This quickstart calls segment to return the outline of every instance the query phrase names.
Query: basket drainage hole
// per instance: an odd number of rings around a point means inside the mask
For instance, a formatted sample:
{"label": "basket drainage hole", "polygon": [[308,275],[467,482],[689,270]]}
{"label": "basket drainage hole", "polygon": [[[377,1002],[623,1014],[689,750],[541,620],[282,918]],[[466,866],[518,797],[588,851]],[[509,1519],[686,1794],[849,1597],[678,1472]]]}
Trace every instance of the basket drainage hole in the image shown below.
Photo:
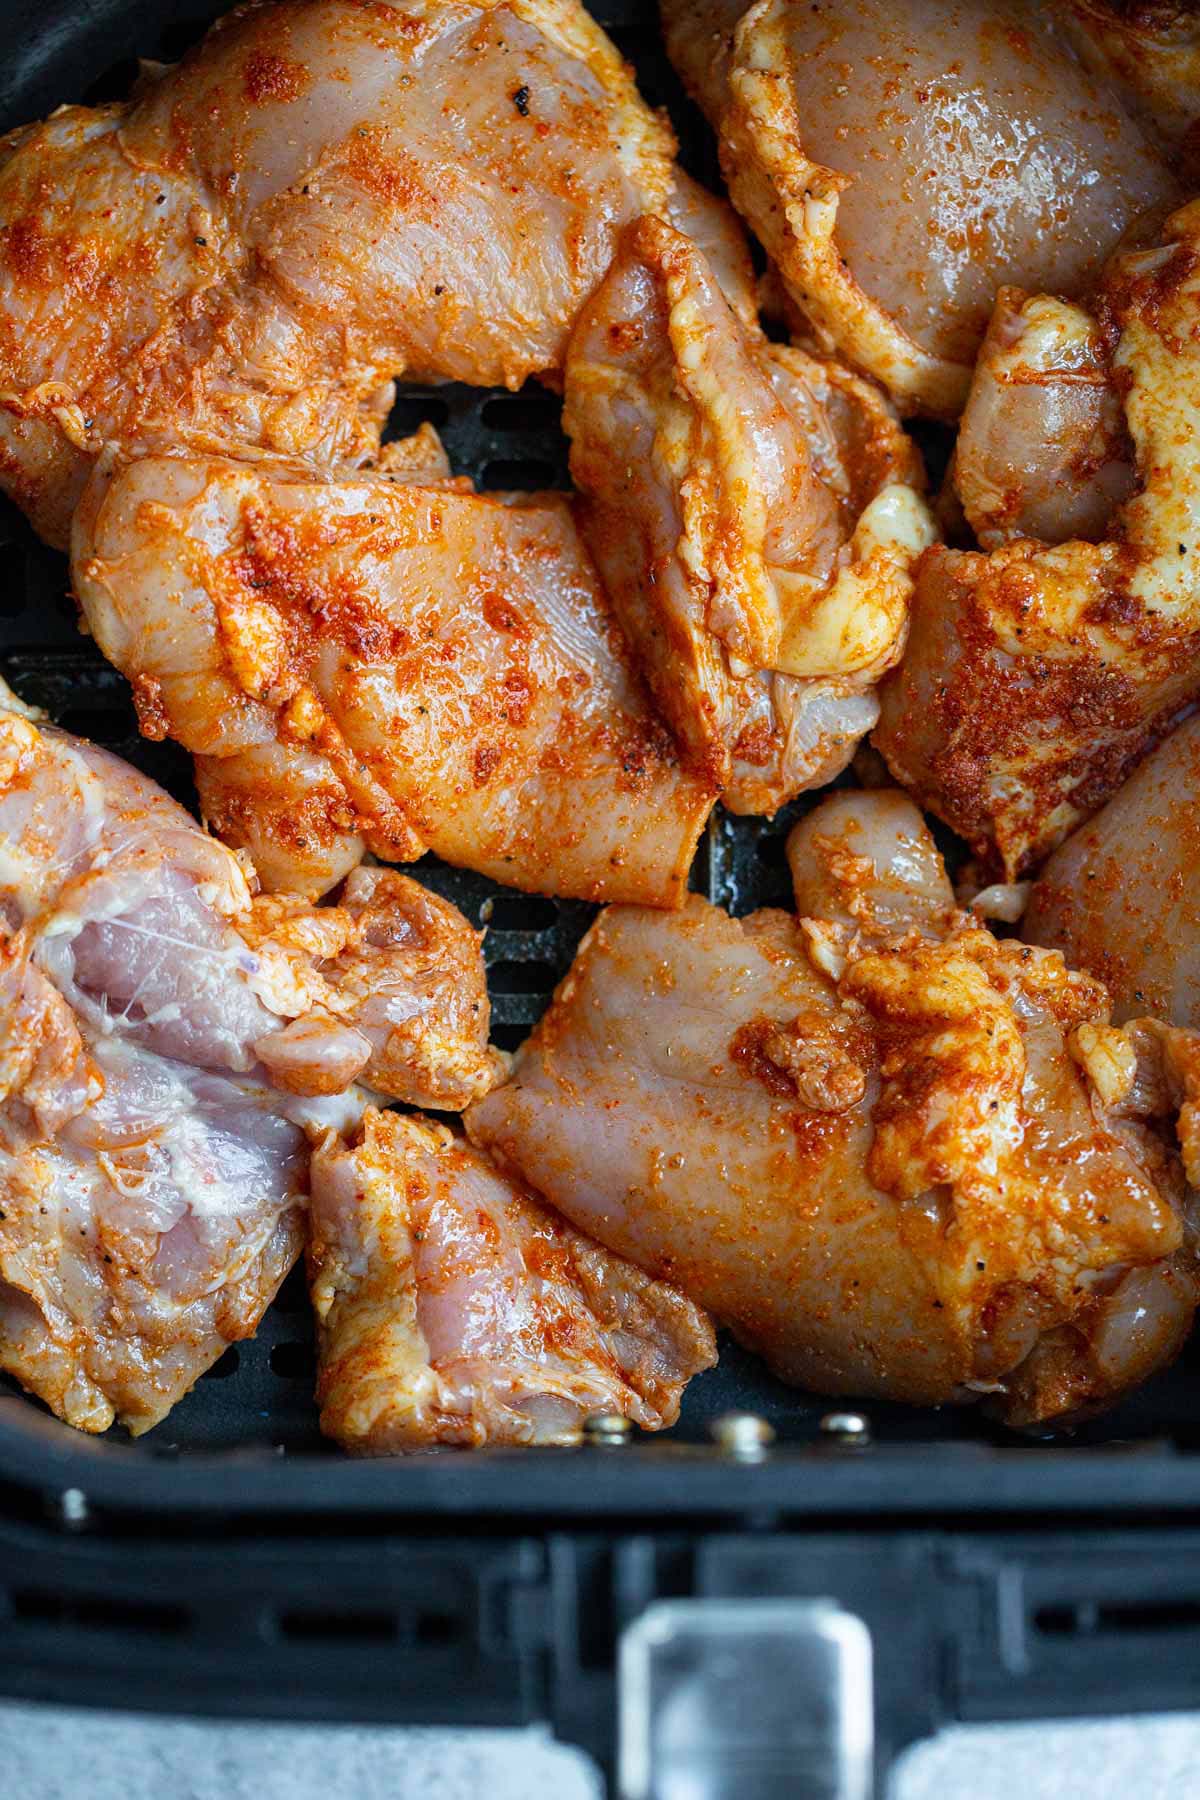
{"label": "basket drainage hole", "polygon": [[388,418],[387,434],[388,438],[404,438],[416,432],[422,423],[429,423],[436,427],[443,427],[449,417],[450,407],[445,399],[434,395],[424,396],[405,395],[394,403]]}
{"label": "basket drainage hole", "polygon": [[188,1625],[188,1614],[182,1607],[130,1600],[74,1597],[21,1588],[12,1592],[12,1607],[15,1618],[29,1622],[96,1630],[126,1630],[173,1635],[183,1633]]}
{"label": "basket drainage hole", "polygon": [[331,1641],[384,1642],[393,1641],[397,1635],[397,1624],[394,1614],[368,1610],[331,1613],[324,1611],[295,1609],[280,1613],[278,1622],[281,1635],[292,1640],[309,1641],[322,1640]]}
{"label": "basket drainage hole", "polygon": [[240,1354],[237,1346],[231,1346],[222,1355],[204,1374],[203,1380],[224,1380],[236,1375],[240,1362]]}
{"label": "basket drainage hole", "polygon": [[485,401],[481,409],[482,420],[488,427],[508,432],[539,431],[557,426],[561,416],[562,402],[559,396],[546,389],[531,387],[517,394],[493,396]]}
{"label": "basket drainage hole", "polygon": [[489,462],[483,472],[482,485],[485,489],[529,491],[549,488],[553,485],[556,472],[553,465],[541,459],[500,459]]}
{"label": "basket drainage hole", "polygon": [[1039,1632],[1048,1636],[1088,1636],[1104,1632],[1164,1632],[1200,1629],[1200,1602],[1138,1602],[1102,1604],[1087,1602],[1074,1605],[1059,1605],[1040,1608],[1034,1613],[1034,1625]]}
{"label": "basket drainage hole", "polygon": [[501,960],[490,966],[488,972],[490,989],[497,994],[549,994],[556,984],[557,970],[553,964],[536,961]]}
{"label": "basket drainage hole", "polygon": [[285,1342],[273,1346],[269,1355],[269,1365],[272,1372],[284,1378],[293,1380],[312,1379],[315,1373],[315,1357],[312,1345],[296,1342]]}
{"label": "basket drainage hole", "polygon": [[558,920],[558,907],[554,900],[533,896],[497,896],[491,900],[487,922],[492,929],[531,932],[553,929]]}
{"label": "basket drainage hole", "polygon": [[279,1290],[274,1303],[274,1310],[278,1313],[310,1315],[310,1302],[308,1288],[303,1267],[301,1265],[292,1272]]}

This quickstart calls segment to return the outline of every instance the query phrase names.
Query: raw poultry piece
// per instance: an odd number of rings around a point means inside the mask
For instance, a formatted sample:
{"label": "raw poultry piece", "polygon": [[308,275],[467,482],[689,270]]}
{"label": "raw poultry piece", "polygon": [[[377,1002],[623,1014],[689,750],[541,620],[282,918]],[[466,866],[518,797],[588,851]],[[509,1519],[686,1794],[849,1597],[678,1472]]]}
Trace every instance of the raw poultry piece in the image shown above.
{"label": "raw poultry piece", "polygon": [[[1200,201],[1167,219],[1162,243],[1113,258],[1093,304],[1090,333],[1081,312],[1050,302],[1036,327],[1037,301],[1024,300],[1020,312],[1034,340],[1051,321],[1027,368],[1060,354],[1061,369],[1044,386],[996,379],[992,359],[981,367],[967,414],[969,429],[958,456],[958,480],[967,514],[1002,540],[990,555],[933,547],[919,565],[904,665],[883,683],[876,743],[897,778],[1009,880],[1030,870],[1078,823],[1101,805],[1200,690]],[[1072,361],[1080,363],[1081,387],[1063,404]],[[1010,537],[1022,523],[1039,528],[1045,537]],[[1086,524],[1088,537],[1060,541],[1062,532]],[[1003,366],[1006,354],[998,333],[988,343]],[[1093,450],[1077,459],[1077,446],[1091,435]]]}
{"label": "raw poultry piece", "polygon": [[511,1077],[468,1111],[470,1137],[611,1248],[685,1289],[786,1379],[825,1392],[884,1396],[925,1404],[989,1397],[1011,1424],[1053,1419],[1105,1406],[1175,1353],[1189,1328],[1198,1293],[1190,1192],[1170,1128],[1181,1103],[1186,1165],[1197,1175],[1195,1037],[1147,1025],[1114,1030],[1101,984],[1068,970],[1059,955],[996,939],[956,908],[921,816],[903,796],[886,793],[834,797],[802,821],[788,844],[803,918],[768,909],[736,920],[694,896],[677,915],[611,907],[597,920],[542,1022],[518,1054]]}
{"label": "raw poultry piece", "polygon": [[405,1104],[457,1111],[494,1083],[504,1069],[503,1058],[488,1046],[490,1011],[480,936],[453,904],[394,870],[359,867],[347,875],[336,904],[315,909],[294,895],[258,896],[238,925],[239,934],[280,980],[279,1004],[294,981],[294,997],[286,1012],[303,1003],[304,1010],[254,1045],[277,1087],[296,1093],[337,1092],[352,1079]]}
{"label": "raw poultry piece", "polygon": [[1096,816],[1078,828],[1049,859],[1032,889],[1021,929],[1027,941],[1060,949],[1070,963],[1100,976],[1109,990],[1118,1021],[1150,1013],[1177,1026],[1200,1027],[1200,720],[1192,717],[1149,756]]}
{"label": "raw poultry piece", "polygon": [[661,0],[668,48],[687,85],[716,127],[729,194],[778,266],[792,302],[821,342],[884,383],[903,408],[953,417],[960,409],[996,291],[1007,282],[1073,295],[1084,290],[1127,227],[1146,209],[1182,199],[1166,160],[1123,108],[1115,86],[1088,74],[1064,30],[1063,8],[1022,0],[844,0],[756,0]]}
{"label": "raw poultry piece", "polygon": [[659,706],[691,766],[717,787],[734,812],[771,812],[805,788],[821,785],[840,771],[878,715],[873,685],[901,654],[915,558],[934,538],[919,458],[878,390],[832,363],[767,343],[754,319],[736,314],[702,249],[666,222],[649,216],[626,230],[612,268],[581,314],[567,356],[564,415],[584,534]]}
{"label": "raw poultry piece", "polygon": [[1059,16],[1085,62],[1107,83],[1115,84],[1126,107],[1137,118],[1149,136],[1162,143],[1177,167],[1182,166],[1190,182],[1200,177],[1200,23],[1195,0],[1060,0]]}
{"label": "raw poultry piece", "polygon": [[619,898],[666,906],[678,902],[714,792],[680,765],[669,736],[652,712],[563,497],[477,497],[463,482],[425,486],[367,476],[324,483],[301,471],[257,469],[219,459],[145,458],[111,477],[100,467],[75,520],[74,585],[101,649],[133,682],[144,732],[174,736],[195,753],[203,813],[227,841],[249,848],[264,883],[315,896],[357,864],[366,848],[391,862],[413,859],[428,850],[514,886],[592,899]]}
{"label": "raw poultry piece", "polygon": [[560,369],[573,315],[608,265],[621,223],[666,204],[671,178],[672,134],[638,97],[630,72],[578,0],[301,0],[243,6],[221,21],[178,66],[146,73],[130,105],[60,109],[46,122],[9,134],[0,173],[0,480],[50,542],[62,546],[89,464],[104,444],[299,456],[324,465],[369,458],[376,450],[392,377],[401,373],[515,387],[528,376]]}
{"label": "raw poultry piece", "polygon": [[953,488],[980,547],[989,550],[1026,538],[1056,545],[1077,538],[1094,541],[1109,534],[1114,512],[1134,491],[1133,449],[1111,363],[1115,340],[1110,320],[1107,329],[1084,307],[1047,295],[1029,295],[1016,288],[1002,289],[976,367],[953,456]]}
{"label": "raw poultry piece", "polygon": [[251,1335],[302,1244],[309,1132],[354,1125],[366,1098],[349,1084],[359,1074],[381,1091],[425,1104],[460,1106],[495,1079],[500,1061],[487,1047],[488,1014],[478,938],[452,908],[399,875],[364,870],[349,882],[341,905],[318,911],[253,900],[241,864],[147,778],[95,746],[44,727],[5,690],[0,724],[0,1364],[74,1425],[101,1431],[117,1417],[136,1433],[156,1423],[230,1343]]}
{"label": "raw poultry piece", "polygon": [[571,1229],[522,1184],[500,1174],[482,1153],[429,1120],[371,1109],[350,1146],[335,1138],[314,1155],[309,1273],[320,1344],[318,1391],[322,1429],[349,1450],[377,1454],[442,1445],[571,1444],[588,1413],[619,1413],[652,1431],[676,1422],[682,1390],[692,1375],[717,1360],[712,1326],[690,1300]]}

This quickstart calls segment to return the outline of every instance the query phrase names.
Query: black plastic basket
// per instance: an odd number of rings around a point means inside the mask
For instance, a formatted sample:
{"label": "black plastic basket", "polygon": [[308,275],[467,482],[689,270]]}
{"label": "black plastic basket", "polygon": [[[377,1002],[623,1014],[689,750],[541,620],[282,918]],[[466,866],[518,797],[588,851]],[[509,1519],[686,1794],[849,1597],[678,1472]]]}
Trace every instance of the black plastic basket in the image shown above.
{"label": "black plastic basket", "polygon": [[[1200,1400],[1194,1352],[1106,1418],[1068,1438],[1035,1442],[1002,1432],[976,1411],[870,1406],[864,1432],[840,1427],[829,1403],[785,1389],[735,1346],[688,1388],[680,1427],[659,1439],[559,1452],[477,1452],[354,1464],[317,1435],[309,1303],[295,1274],[253,1341],[231,1349],[147,1439],[81,1437],[0,1381],[0,1691],[16,1697],[240,1715],[493,1725],[543,1719],[609,1763],[613,1744],[615,1648],[623,1630],[656,1600],[828,1596],[866,1621],[873,1635],[879,1759],[948,1719],[1024,1717],[1194,1705],[1200,1690]],[[139,738],[126,686],[77,630],[63,559],[42,548],[14,509],[0,516],[0,668],[20,693],[191,798],[187,758]],[[5,0],[6,56],[0,72],[0,123],[18,124],[73,96],[109,97],[128,85],[136,55],[175,57],[218,9],[130,0]],[[584,904],[527,897],[426,859],[416,873],[490,928],[486,946],[497,1040],[511,1048],[539,1015],[592,913]],[[398,435],[432,419],[457,469],[494,488],[566,485],[566,457],[554,400],[539,387],[512,394],[453,387],[403,390],[392,425]],[[738,912],[787,896],[782,841],[796,808],[772,822],[717,818],[700,850],[692,885]],[[637,68],[646,96],[670,107],[692,172],[715,182],[714,147],[664,62],[653,5],[614,0],[594,8]],[[743,1462],[713,1439],[712,1423],[735,1409],[768,1419],[778,1441],[760,1461]]]}

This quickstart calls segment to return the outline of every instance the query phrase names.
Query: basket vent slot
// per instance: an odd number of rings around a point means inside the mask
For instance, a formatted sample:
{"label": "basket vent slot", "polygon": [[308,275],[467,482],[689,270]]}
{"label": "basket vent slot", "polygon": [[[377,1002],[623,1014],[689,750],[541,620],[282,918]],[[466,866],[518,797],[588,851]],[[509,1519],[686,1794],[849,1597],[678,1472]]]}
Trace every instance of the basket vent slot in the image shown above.
{"label": "basket vent slot", "polygon": [[13,1589],[11,1596],[12,1612],[16,1619],[27,1623],[103,1631],[112,1630],[176,1636],[187,1631],[190,1616],[182,1606],[116,1597],[71,1596],[34,1589]]}
{"label": "basket vent slot", "polygon": [[503,432],[537,432],[558,427],[563,403],[558,396],[543,388],[529,387],[519,393],[511,395],[496,395],[485,400],[479,414],[487,426]]}
{"label": "basket vent slot", "polygon": [[1200,1601],[1156,1601],[1061,1604],[1043,1606],[1034,1613],[1033,1622],[1036,1630],[1045,1637],[1087,1637],[1105,1634],[1153,1634],[1200,1630]]}
{"label": "basket vent slot", "polygon": [[525,933],[552,930],[559,920],[559,910],[555,900],[534,896],[499,895],[491,901],[486,921],[492,931],[518,931]]}
{"label": "basket vent slot", "polygon": [[315,1354],[312,1344],[295,1341],[286,1341],[272,1346],[269,1356],[269,1365],[273,1373],[289,1380],[312,1380],[315,1376]]}
{"label": "basket vent slot", "polygon": [[557,972],[555,965],[547,962],[505,959],[492,964],[489,969],[489,985],[492,991],[499,994],[549,994],[556,984]]}
{"label": "basket vent slot", "polygon": [[395,402],[389,414],[387,432],[387,438],[403,438],[413,435],[422,423],[428,423],[439,429],[444,427],[450,416],[450,407],[448,401],[437,394],[421,395],[406,393]]}
{"label": "basket vent slot", "polygon": [[393,1642],[399,1633],[395,1614],[379,1610],[351,1610],[340,1612],[312,1609],[290,1609],[279,1614],[278,1625],[282,1636],[296,1641]]}
{"label": "basket vent slot", "polygon": [[555,483],[556,471],[554,465],[538,458],[518,458],[514,459],[496,459],[488,462],[483,471],[482,484],[486,489],[523,491],[542,490],[550,487]]}

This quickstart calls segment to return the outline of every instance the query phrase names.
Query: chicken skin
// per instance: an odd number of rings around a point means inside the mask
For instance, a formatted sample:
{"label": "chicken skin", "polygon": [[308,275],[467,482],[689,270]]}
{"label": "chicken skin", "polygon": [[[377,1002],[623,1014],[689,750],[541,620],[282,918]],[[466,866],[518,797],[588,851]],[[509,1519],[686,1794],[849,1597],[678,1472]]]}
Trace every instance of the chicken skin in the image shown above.
{"label": "chicken skin", "polygon": [[1130,117],[1111,82],[1088,73],[1065,32],[1060,8],[1019,0],[888,0],[812,5],[803,0],[661,0],[668,51],[717,131],[730,195],[778,267],[791,300],[820,342],[884,384],[903,409],[954,417],[965,400],[972,364],[998,288],[1008,282],[1073,296],[1084,290],[1132,220],[1182,199],[1164,156]]}
{"label": "chicken skin", "polygon": [[1069,962],[1102,978],[1112,998],[1115,1019],[1124,1020],[1148,1013],[1178,1026],[1200,1028],[1200,889],[1196,883],[1200,851],[1200,720],[1192,717],[1147,758],[1102,810],[1074,832],[1046,863],[1031,891],[1021,931],[1027,941],[1061,950]]}
{"label": "chicken skin", "polygon": [[[1200,203],[1193,202],[1166,221],[1162,243],[1114,257],[1086,318],[1051,301],[1041,323],[1049,332],[1030,360],[1062,365],[1037,400],[984,364],[967,415],[972,427],[959,454],[959,478],[967,514],[992,526],[1000,546],[986,554],[933,547],[918,567],[904,664],[883,682],[876,742],[897,779],[966,838],[980,857],[1011,880],[1034,869],[1077,823],[1097,810],[1200,692],[1197,651],[1200,646],[1200,288],[1195,271],[1200,245]],[[1034,436],[1058,423],[1059,442],[1029,455],[1015,428]],[[1075,364],[1080,386],[1066,408],[1059,401]],[[1046,538],[1011,536],[1019,524],[1040,525]],[[1031,323],[1035,303],[1025,300],[1020,310]],[[1087,534],[1061,541],[1071,525]]]}
{"label": "chicken skin", "polygon": [[49,542],[61,546],[90,463],[107,441],[133,448],[302,456],[316,466],[361,462],[376,452],[391,380],[400,373],[507,386],[560,369],[573,316],[610,262],[620,225],[667,202],[673,145],[669,130],[645,107],[615,49],[576,0],[379,0],[300,0],[295,4],[249,4],[228,15],[178,66],[146,76],[129,105],[67,109],[6,139],[0,174],[0,480]]}
{"label": "chicken skin", "polygon": [[627,230],[612,268],[579,317],[567,356],[564,415],[584,534],[658,704],[691,766],[721,789],[725,804],[736,812],[772,812],[803,789],[821,785],[842,770],[877,714],[873,685],[902,651],[914,561],[936,534],[923,500],[920,460],[877,390],[832,363],[766,343],[756,321],[740,318],[700,246],[661,219],[645,218]]}
{"label": "chicken skin", "polygon": [[315,896],[357,865],[366,848],[387,861],[408,861],[427,850],[513,886],[590,899],[677,903],[714,790],[682,767],[642,688],[564,499],[549,495],[514,501],[470,493],[462,482],[425,485],[366,476],[332,482],[215,459],[144,458],[111,476],[100,466],[75,519],[74,585],[100,648],[133,682],[144,731],[175,737],[197,756],[197,781],[205,815],[226,841],[249,850],[265,885]]}
{"label": "chicken skin", "polygon": [[1062,0],[1059,17],[1084,61],[1104,82],[1116,86],[1124,103],[1150,137],[1161,143],[1192,184],[1200,177],[1200,22],[1194,0]]}
{"label": "chicken skin", "polygon": [[437,1446],[572,1443],[589,1412],[620,1413],[651,1431],[676,1422],[681,1391],[692,1375],[717,1360],[712,1326],[692,1301],[569,1228],[521,1184],[501,1175],[481,1153],[430,1121],[370,1110],[350,1146],[335,1138],[314,1155],[309,1273],[320,1341],[318,1392],[322,1429],[347,1449],[372,1455]]}
{"label": "chicken skin", "polygon": [[487,1048],[488,1017],[479,940],[455,910],[397,874],[361,871],[336,906],[314,910],[252,898],[241,864],[146,778],[99,748],[44,727],[7,693],[0,714],[0,1008],[0,1364],[74,1426],[103,1431],[116,1417],[136,1433],[156,1423],[230,1343],[250,1335],[302,1246],[311,1134],[353,1125],[366,1103],[354,1077],[410,1102],[458,1107],[482,1093],[500,1071],[500,1058]]}
{"label": "chicken skin", "polygon": [[1026,538],[1055,545],[1075,539],[1097,541],[1107,535],[1116,508],[1130,498],[1136,484],[1132,446],[1112,369],[1110,336],[1084,307],[1053,297],[1002,289],[976,367],[953,456],[953,486],[967,522],[983,550]]}
{"label": "chicken skin", "polygon": [[827,1393],[872,1394],[927,1404],[989,1396],[1011,1424],[1063,1417],[1106,1405],[1174,1354],[1189,1329],[1199,1290],[1183,1161],[1163,1125],[1182,1104],[1185,1155],[1195,1175],[1194,1038],[1148,1026],[1123,1033],[1108,1025],[1105,990],[1051,953],[999,941],[957,910],[925,825],[907,799],[886,793],[835,797],[799,825],[789,845],[803,918],[766,910],[739,921],[694,897],[674,916],[616,907],[601,915],[508,1079],[467,1113],[471,1139],[534,1184],[580,1228],[693,1296],[786,1379]]}

